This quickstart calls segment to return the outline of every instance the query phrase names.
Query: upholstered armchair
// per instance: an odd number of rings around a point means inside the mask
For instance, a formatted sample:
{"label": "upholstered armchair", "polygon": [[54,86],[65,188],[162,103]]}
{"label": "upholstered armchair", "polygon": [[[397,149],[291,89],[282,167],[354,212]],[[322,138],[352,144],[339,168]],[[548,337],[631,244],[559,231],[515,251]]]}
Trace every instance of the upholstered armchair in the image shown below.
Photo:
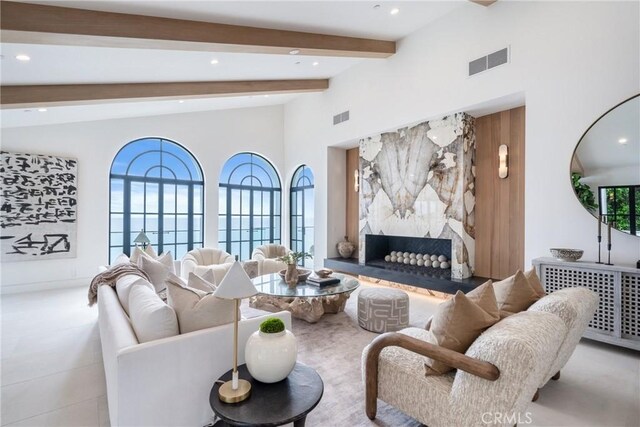
{"label": "upholstered armchair", "polygon": [[[547,372],[539,386],[540,389],[551,379],[556,380],[560,379],[560,370],[565,366],[578,344],[597,308],[599,299],[598,294],[584,287],[562,289],[547,295],[529,307],[527,311],[542,311],[552,313],[561,318],[567,328],[567,332],[554,360],[550,365]],[[533,400],[537,400],[537,393]]]}
{"label": "upholstered armchair", "polygon": [[261,246],[255,248],[252,254],[252,260],[258,261],[259,265],[259,274],[262,275],[276,273],[286,268],[286,264],[277,260],[277,258],[286,255],[289,251],[285,246],[277,244],[269,244]]}
{"label": "upholstered armchair", "polygon": [[216,283],[220,283],[235,260],[233,256],[223,250],[211,248],[198,248],[190,251],[183,257],[181,270],[183,278],[188,278],[189,273],[193,272],[198,275],[202,275],[207,270],[212,270]]}
{"label": "upholstered armchair", "polygon": [[[428,332],[421,328],[408,328],[396,333],[387,333],[379,336],[363,351],[362,366],[366,392],[366,414],[371,420],[376,417],[378,398],[430,427],[447,426],[475,426],[479,425],[510,426],[527,423],[527,407],[553,361],[566,333],[564,322],[555,315],[547,312],[526,311],[512,315],[497,323],[482,334],[464,354],[459,353],[425,342]],[[457,369],[450,374],[430,376],[425,375],[425,356],[445,363]]]}

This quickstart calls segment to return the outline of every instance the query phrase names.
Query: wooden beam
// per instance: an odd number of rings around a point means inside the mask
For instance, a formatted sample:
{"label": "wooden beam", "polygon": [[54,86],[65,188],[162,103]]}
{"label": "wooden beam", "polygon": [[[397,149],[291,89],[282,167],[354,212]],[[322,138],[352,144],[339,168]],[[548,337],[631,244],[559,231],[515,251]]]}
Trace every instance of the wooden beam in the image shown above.
{"label": "wooden beam", "polygon": [[496,2],[498,1],[496,0],[469,0],[472,2],[486,7],[490,6]]}
{"label": "wooden beam", "polygon": [[38,106],[74,105],[96,103],[131,101],[143,101],[173,99],[206,98],[214,97],[259,94],[270,94],[316,92],[328,89],[328,79],[318,79],[316,80],[277,80],[255,81],[223,81],[152,83],[54,85],[0,86],[0,103],[2,108],[24,108]]}
{"label": "wooden beam", "polygon": [[376,58],[390,57],[396,52],[395,41],[389,41],[252,27],[99,11],[33,4],[2,1],[0,5],[0,26],[2,41],[6,43],[27,43],[139,48],[145,48],[277,54],[287,54],[296,48],[300,55],[334,56]]}

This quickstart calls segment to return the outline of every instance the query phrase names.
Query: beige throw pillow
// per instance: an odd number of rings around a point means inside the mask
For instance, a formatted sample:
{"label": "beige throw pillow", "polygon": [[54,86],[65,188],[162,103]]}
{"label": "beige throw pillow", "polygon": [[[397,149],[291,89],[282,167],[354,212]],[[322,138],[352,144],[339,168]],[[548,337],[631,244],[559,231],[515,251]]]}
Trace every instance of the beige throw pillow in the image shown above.
{"label": "beige throw pillow", "polygon": [[[168,303],[175,311],[177,315],[180,333],[185,333],[230,323],[234,321],[235,302],[232,300],[226,300],[215,297],[212,290],[207,292],[188,286],[184,286],[184,282],[174,274],[170,274],[167,282]],[[190,284],[194,280],[190,277]]]}
{"label": "beige throw pillow", "polygon": [[213,272],[210,270],[208,270],[201,275],[202,276],[197,275],[193,272],[189,273],[188,279],[187,286],[193,288],[206,292],[213,292],[217,287],[215,284],[215,278]]}
{"label": "beige throw pillow", "polygon": [[[480,334],[499,320],[499,316],[490,314],[459,290],[453,298],[440,304],[437,311],[433,316],[427,341],[431,343],[463,354]],[[427,375],[434,375],[443,374],[454,369],[439,361],[428,358],[425,364]],[[489,302],[491,293],[487,288],[491,286],[486,286],[479,294],[484,303]],[[494,313],[498,311],[496,307],[489,308]]]}
{"label": "beige throw pillow", "polygon": [[[489,315],[499,318],[499,312],[495,295],[491,279],[466,294],[466,297],[473,301],[486,311]],[[430,330],[433,316],[427,320],[425,327],[426,330]]]}
{"label": "beige throw pillow", "polygon": [[170,251],[160,255],[156,260],[147,255],[143,255],[138,258],[138,267],[146,273],[149,277],[151,282],[158,293],[166,289],[166,281],[170,273],[175,273],[175,270],[172,256]]}
{"label": "beige throw pillow", "polygon": [[540,298],[544,297],[547,294],[536,272],[535,268],[531,268],[531,269],[523,274],[528,279],[529,284]]}
{"label": "beige throw pillow", "polygon": [[144,250],[138,246],[136,246],[130,258],[130,262],[131,262],[137,265],[138,263],[139,258],[143,255],[147,255],[153,259],[157,258],[158,256],[154,249],[153,249],[152,245],[148,245]]}
{"label": "beige throw pillow", "polygon": [[502,318],[525,310],[540,298],[536,290],[532,287],[522,271],[518,270],[516,274],[494,284],[494,289],[501,317]]}
{"label": "beige throw pillow", "polygon": [[131,323],[139,342],[141,343],[178,335],[179,333],[178,322],[174,310],[160,299],[153,289],[148,286],[136,284],[131,287],[129,295],[129,303]]}

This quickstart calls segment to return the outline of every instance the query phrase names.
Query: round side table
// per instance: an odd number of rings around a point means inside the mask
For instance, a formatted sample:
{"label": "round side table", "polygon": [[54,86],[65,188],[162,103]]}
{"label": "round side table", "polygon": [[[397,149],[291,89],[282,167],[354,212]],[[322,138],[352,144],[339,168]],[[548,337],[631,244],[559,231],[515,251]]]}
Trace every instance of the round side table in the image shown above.
{"label": "round side table", "polygon": [[[252,378],[244,364],[237,368],[241,378],[251,382],[251,394],[249,398],[239,403],[230,404],[220,401],[218,396],[219,382],[215,383],[210,393],[210,404],[213,411],[221,419],[214,426],[219,427],[227,425],[234,426],[278,426],[293,422],[295,427],[304,427],[307,414],[313,410],[319,402],[323,394],[324,387],[322,379],[315,370],[301,363],[297,363],[287,378],[279,382],[270,384],[262,383]],[[225,382],[231,379],[231,369],[218,379]]]}

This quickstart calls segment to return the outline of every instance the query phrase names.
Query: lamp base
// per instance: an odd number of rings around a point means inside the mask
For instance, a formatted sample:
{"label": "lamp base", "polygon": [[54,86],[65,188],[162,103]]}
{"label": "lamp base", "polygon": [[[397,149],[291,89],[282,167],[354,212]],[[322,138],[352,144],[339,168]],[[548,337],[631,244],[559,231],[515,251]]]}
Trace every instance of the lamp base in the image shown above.
{"label": "lamp base", "polygon": [[239,378],[238,383],[238,387],[235,391],[233,388],[233,382],[229,381],[225,382],[219,389],[218,394],[220,400],[226,403],[237,403],[243,401],[249,397],[251,392],[251,384],[247,381]]}

